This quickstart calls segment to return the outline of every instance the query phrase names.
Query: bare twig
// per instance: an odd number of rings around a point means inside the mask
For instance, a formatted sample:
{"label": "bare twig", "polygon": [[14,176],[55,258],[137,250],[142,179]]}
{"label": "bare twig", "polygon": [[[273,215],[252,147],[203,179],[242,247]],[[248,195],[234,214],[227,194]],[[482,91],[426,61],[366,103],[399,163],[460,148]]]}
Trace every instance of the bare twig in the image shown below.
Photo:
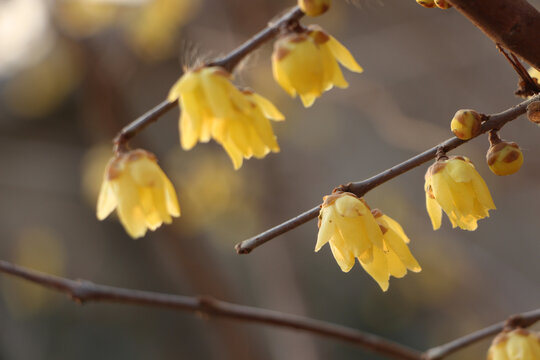
{"label": "bare twig", "polygon": [[107,302],[154,307],[168,308],[176,310],[193,312],[209,316],[227,318],[236,320],[299,330],[352,343],[366,349],[398,359],[409,360],[420,360],[422,353],[376,335],[330,323],[299,316],[253,307],[246,306],[218,300],[208,296],[191,297],[119,288],[101,285],[81,280],[76,281],[46,274],[28,269],[0,260],[0,272],[12,275],[26,280],[47,288],[68,294],[72,300],[78,303],[93,302]]}
{"label": "bare twig", "polygon": [[246,306],[218,300],[208,296],[192,297],[105,286],[82,280],[76,281],[39,272],[22,267],[0,260],[0,273],[5,273],[49,289],[65,293],[74,301],[81,304],[87,302],[104,302],[173,309],[181,311],[187,311],[208,316],[227,318],[234,320],[257,323],[298,330],[348,342],[370,350],[374,352],[398,359],[411,360],[432,360],[441,359],[480,340],[495,334],[507,327],[528,327],[540,320],[540,309],[512,316],[506,321],[495,324],[440,346],[432,348],[422,353],[376,335],[334,324],[294,315],[253,307]]}
{"label": "bare twig", "polygon": [[454,7],[472,22],[497,44],[500,44],[522,58],[537,69],[540,69],[540,46],[538,46],[538,37],[540,33],[540,13],[531,5],[525,0],[448,0]]}
{"label": "bare twig", "polygon": [[[207,64],[209,66],[219,66],[232,73],[235,68],[244,58],[263,44],[276,36],[282,28],[299,21],[304,15],[297,5],[278,19],[253,36],[237,48],[226,55],[218,59]],[[177,101],[170,102],[165,100],[123,128],[117,135],[114,140],[115,150],[124,150],[128,141],[149,125],[154,122],[160,117],[175,107]]]}
{"label": "bare twig", "polygon": [[540,320],[540,308],[532,311],[513,316],[506,321],[500,322],[457,339],[450,342],[430,349],[425,352],[422,359],[429,360],[436,360],[441,359],[459,350],[479,341],[496,334],[502,331],[506,327],[521,327],[525,328],[530,326]]}
{"label": "bare twig", "polygon": [[[351,192],[360,197],[365,195],[369,191],[378,186],[435,158],[439,148],[446,152],[456,148],[461,145],[467,142],[456,137],[453,137],[405,161],[370,178],[362,181],[341,185],[338,189],[344,191]],[[251,238],[238,243],[235,247],[236,251],[240,254],[247,254],[257,247],[280,235],[297,227],[318,216],[319,208],[315,207],[287,221]],[[500,113],[486,116],[487,121],[482,124],[480,135],[493,129],[499,129],[508,122],[513,120],[525,113],[529,104],[540,99],[540,95],[537,95],[515,106]]]}

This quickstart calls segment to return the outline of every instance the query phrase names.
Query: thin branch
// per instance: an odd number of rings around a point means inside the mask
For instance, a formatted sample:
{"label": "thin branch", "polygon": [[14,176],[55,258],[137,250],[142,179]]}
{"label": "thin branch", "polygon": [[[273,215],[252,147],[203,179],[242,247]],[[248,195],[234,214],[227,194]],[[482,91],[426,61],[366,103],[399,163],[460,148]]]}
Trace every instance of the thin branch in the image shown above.
{"label": "thin branch", "polygon": [[530,326],[539,321],[540,321],[540,308],[532,311],[512,316],[506,321],[500,322],[477,331],[465,336],[452,341],[446,344],[435,347],[428,350],[423,354],[423,359],[428,360],[436,360],[441,359],[455,352],[472,344],[501,332],[506,327],[520,327],[525,328]]}
{"label": "thin branch", "polygon": [[[268,26],[253,36],[241,45],[224,56],[207,64],[209,66],[219,66],[232,73],[235,68],[244,58],[262,45],[276,36],[282,29],[298,22],[304,15],[304,14],[297,5],[273,22],[269,23]],[[175,107],[177,101],[170,102],[165,100],[123,128],[117,135],[114,140],[115,150],[121,150],[125,148],[128,141],[149,125],[157,120],[163,115]]]}
{"label": "thin branch", "polygon": [[46,274],[28,269],[0,260],[0,272],[21,278],[47,288],[68,294],[72,300],[78,303],[93,302],[106,302],[144,306],[166,308],[182,311],[188,311],[209,316],[227,318],[236,320],[299,330],[348,342],[380,354],[398,359],[409,360],[421,360],[422,353],[376,335],[330,323],[299,316],[253,307],[246,306],[218,300],[208,296],[192,297],[119,288],[101,285],[81,280],[76,281]]}
{"label": "thin branch", "polygon": [[443,345],[432,348],[422,353],[376,335],[334,324],[294,315],[253,307],[246,306],[218,300],[208,296],[192,297],[105,286],[82,280],[76,281],[39,272],[22,267],[0,260],[0,272],[25,280],[46,288],[67,294],[74,301],[80,304],[87,302],[100,302],[126,304],[162,308],[192,312],[203,315],[230,319],[298,330],[348,342],[380,354],[398,359],[409,360],[438,360],[481,340],[496,334],[506,328],[520,327],[527,328],[540,320],[540,309],[512,316],[505,321],[487,327]]}
{"label": "thin branch", "polygon": [[[355,182],[340,186],[338,189],[344,191],[351,192],[360,197],[364,196],[367,192],[378,186],[435,158],[438,149],[443,149],[445,152],[454,149],[467,142],[456,137],[453,137],[399,164],[363,181]],[[299,215],[260,234],[236,244],[235,248],[238,254],[247,254],[257,247],[288,231],[289,231],[317,217],[319,210],[318,206]],[[515,119],[527,111],[527,106],[532,102],[540,100],[540,95],[537,95],[511,108],[499,113],[486,116],[487,120],[482,125],[480,135],[493,129],[501,129],[506,123]]]}
{"label": "thin branch", "polygon": [[540,13],[531,5],[525,0],[448,0],[454,7],[472,22],[497,44],[501,44],[515,54],[519,56],[539,70],[540,68],[540,46],[538,46],[538,37],[540,33]]}

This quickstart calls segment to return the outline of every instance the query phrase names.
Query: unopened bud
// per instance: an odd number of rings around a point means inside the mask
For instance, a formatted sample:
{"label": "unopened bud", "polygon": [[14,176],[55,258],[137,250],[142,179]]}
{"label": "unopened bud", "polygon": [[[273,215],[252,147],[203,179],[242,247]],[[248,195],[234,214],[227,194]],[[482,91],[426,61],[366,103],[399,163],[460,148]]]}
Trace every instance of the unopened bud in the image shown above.
{"label": "unopened bud", "polygon": [[518,145],[513,142],[502,141],[498,143],[491,145],[487,154],[486,157],[487,162],[490,169],[494,174],[501,176],[510,175],[516,173],[521,167],[524,161],[522,152]]}
{"label": "unopened bud", "polygon": [[435,1],[433,0],[416,0],[417,3],[427,8],[432,8],[436,6]]}
{"label": "unopened bud", "polygon": [[531,103],[527,106],[527,113],[528,119],[532,122],[537,124],[540,125],[540,101],[536,101]]}
{"label": "unopened bud", "polygon": [[457,111],[453,118],[451,122],[451,129],[454,134],[460,139],[464,140],[468,140],[480,134],[481,125],[482,119],[482,115],[475,111],[466,109],[462,109]]}
{"label": "unopened bud", "polygon": [[434,0],[436,6],[441,9],[448,9],[452,7],[452,5],[445,0]]}
{"label": "unopened bud", "polygon": [[298,0],[298,4],[301,10],[306,14],[310,16],[317,16],[321,15],[326,12],[329,8],[331,4],[331,0]]}

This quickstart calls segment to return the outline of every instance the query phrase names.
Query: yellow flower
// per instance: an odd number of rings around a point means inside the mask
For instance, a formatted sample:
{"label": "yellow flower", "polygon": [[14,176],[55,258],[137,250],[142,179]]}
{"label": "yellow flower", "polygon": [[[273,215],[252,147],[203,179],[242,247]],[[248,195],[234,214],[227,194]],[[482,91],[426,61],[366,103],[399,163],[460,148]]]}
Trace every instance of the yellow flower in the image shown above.
{"label": "yellow flower", "polygon": [[170,102],[178,99],[181,110],[180,122],[179,122],[181,145],[186,150],[193,148],[197,142],[207,142],[212,138],[223,146],[233,162],[235,169],[241,168],[244,158],[248,159],[253,156],[261,159],[270,151],[279,152],[279,147],[268,119],[279,121],[285,118],[269,100],[251,91],[241,91],[230,82],[231,75],[220,67],[203,67],[185,73],[174,85],[171,89],[168,98]]}
{"label": "yellow flower", "polygon": [[409,269],[415,272],[422,270],[410,252],[407,245],[409,241],[402,228],[398,223],[378,210],[371,211],[363,199],[349,193],[338,193],[325,196],[319,217],[319,232],[315,252],[328,242],[335,259],[344,272],[350,271],[357,259],[369,275],[373,277],[384,292],[388,289],[390,275],[399,278],[403,277]]}
{"label": "yellow flower", "polygon": [[305,32],[290,34],[279,39],[275,44],[272,59],[273,76],[280,86],[292,97],[299,95],[305,107],[310,107],[313,103],[322,93],[331,89],[334,85],[341,88],[345,88],[349,86],[344,78],[340,68],[338,62],[350,70],[359,73],[363,71],[351,54],[341,43],[318,27],[310,26]]}
{"label": "yellow flower", "polygon": [[172,184],[158,165],[154,155],[141,149],[115,155],[107,165],[97,205],[97,216],[99,220],[104,220],[116,207],[121,222],[130,236],[136,238],[144,236],[148,228],[153,231],[159,227],[164,222],[168,224],[172,222],[171,216],[180,217],[180,210],[176,194]]}
{"label": "yellow flower", "polygon": [[446,213],[454,228],[458,226],[463,230],[476,230],[478,220],[489,216],[488,210],[496,209],[491,195],[484,181],[468,158],[462,157],[451,157],[445,159],[437,160],[427,171],[425,177],[426,205],[434,230],[440,229],[442,213],[442,209]]}
{"label": "yellow flower", "polygon": [[494,339],[488,351],[488,360],[540,360],[540,334],[531,332],[521,328],[518,328],[510,331],[503,331],[496,337]]}
{"label": "yellow flower", "polygon": [[441,9],[448,9],[452,7],[450,3],[449,3],[445,0],[416,0],[417,3],[427,8],[432,8],[436,6]]}
{"label": "yellow flower", "polygon": [[326,12],[329,8],[332,0],[298,0],[298,5],[302,11],[306,14],[310,16],[317,16],[321,15]]}

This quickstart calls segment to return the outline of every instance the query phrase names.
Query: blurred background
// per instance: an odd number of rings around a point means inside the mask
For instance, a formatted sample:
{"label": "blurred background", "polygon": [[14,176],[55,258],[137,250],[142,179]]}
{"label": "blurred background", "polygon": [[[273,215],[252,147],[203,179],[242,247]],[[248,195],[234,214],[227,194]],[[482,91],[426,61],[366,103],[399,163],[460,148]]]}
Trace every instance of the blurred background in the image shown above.
{"label": "blurred background", "polygon": [[[501,320],[512,314],[537,308],[540,303],[539,221],[540,131],[523,117],[502,129],[502,138],[520,143],[526,161],[518,174],[502,178],[491,174],[484,161],[489,142],[483,136],[451,153],[469,156],[487,182],[498,209],[473,232],[453,230],[445,217],[441,231],[433,232],[424,205],[424,165],[370,192],[365,199],[401,223],[412,240],[410,247],[424,271],[391,281],[387,294],[357,265],[347,274],[341,272],[328,247],[313,253],[318,229],[314,220],[243,256],[236,255],[233,245],[314,206],[338,184],[365,179],[450,137],[449,122],[457,109],[472,108],[485,113],[499,112],[521,101],[513,95],[518,79],[492,42],[455,10],[424,9],[412,0],[335,0],[329,14],[303,22],[317,22],[348,47],[365,70],[361,75],[343,71],[351,86],[346,90],[334,89],[317,100],[312,108],[304,109],[298,99],[290,99],[271,77],[269,43],[244,61],[235,83],[251,87],[274,102],[288,119],[273,125],[282,151],[260,160],[249,160],[236,172],[224,151],[216,143],[200,144],[187,153],[178,147],[177,108],[139,135],[131,144],[154,152],[176,187],[183,215],[140,240],[130,239],[114,216],[100,223],[95,216],[96,199],[114,135],[129,122],[163,100],[185,66],[226,53],[251,36],[282,10],[295,4],[293,0],[1,0],[0,9],[0,259],[61,276],[85,279],[108,285],[187,295],[207,294],[229,301],[312,317],[368,331],[418,349],[432,347]],[[76,305],[62,295],[0,275],[0,359],[343,359],[377,359],[381,358],[352,345],[292,331],[200,317],[190,313],[107,304]],[[484,358],[489,340],[457,353],[448,359]]]}

